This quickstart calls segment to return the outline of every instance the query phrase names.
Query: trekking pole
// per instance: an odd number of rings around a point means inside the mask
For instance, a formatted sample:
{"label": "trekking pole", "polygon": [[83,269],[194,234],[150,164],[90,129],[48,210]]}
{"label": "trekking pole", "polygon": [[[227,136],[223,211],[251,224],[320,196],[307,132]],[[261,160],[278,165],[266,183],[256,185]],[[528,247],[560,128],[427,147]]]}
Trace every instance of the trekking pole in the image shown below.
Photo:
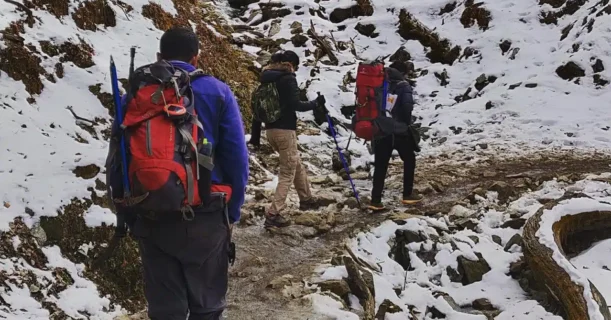
{"label": "trekking pole", "polygon": [[[107,260],[119,244],[120,240],[125,236],[127,231],[125,225],[126,223],[124,214],[119,214],[117,211],[117,222],[115,228],[115,232],[111,241],[106,250],[93,262],[92,267],[95,269],[103,262]],[[120,131],[123,120],[123,113],[120,92],[119,94],[118,78],[116,68],[113,58],[111,54],[110,61],[111,84],[115,110],[115,121]],[[123,198],[128,205],[129,203],[131,195],[128,177],[127,159],[125,143],[125,136],[121,132],[120,137],[120,146],[119,151],[121,158],[122,181],[124,194],[123,193]],[[133,71],[133,59],[135,55],[135,48],[130,49],[130,55],[132,60],[130,63],[130,78]]]}
{"label": "trekking pole", "polygon": [[343,153],[338,143],[336,138],[336,134],[331,117],[327,113],[326,116],[330,131],[333,138],[341,161],[343,165],[350,183],[351,187],[359,208],[361,207],[361,203],[354,183],[350,175],[348,165]]}
{"label": "trekking pole", "polygon": [[136,47],[131,47],[130,50],[130,58],[129,75],[128,80],[131,80],[134,70],[134,64],[136,49]]}
{"label": "trekking pole", "polygon": [[[118,78],[115,64],[112,56],[111,55],[110,62],[111,82],[113,94],[115,109],[115,120],[119,127],[120,127],[123,121],[123,112],[121,103],[121,99],[118,86]],[[121,133],[120,140],[120,150],[121,160],[122,178],[124,195],[124,199],[130,199],[131,195],[128,178],[127,158],[126,153],[125,140],[125,136]]]}

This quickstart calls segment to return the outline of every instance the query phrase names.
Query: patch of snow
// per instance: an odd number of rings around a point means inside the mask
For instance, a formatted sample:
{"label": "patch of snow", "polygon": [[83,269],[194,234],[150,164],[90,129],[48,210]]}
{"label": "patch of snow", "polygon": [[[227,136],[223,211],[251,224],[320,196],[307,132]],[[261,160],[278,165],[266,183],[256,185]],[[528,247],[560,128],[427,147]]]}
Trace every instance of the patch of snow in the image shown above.
{"label": "patch of snow", "polygon": [[[358,234],[347,243],[358,257],[380,268],[381,272],[373,271],[377,307],[387,298],[400,307],[403,311],[387,317],[394,319],[408,319],[410,307],[421,313],[416,319],[427,319],[424,314],[428,307],[434,307],[452,319],[486,319],[480,315],[472,315],[452,309],[445,299],[435,296],[436,291],[448,294],[458,306],[470,306],[475,299],[482,298],[488,299],[501,313],[494,319],[525,319],[560,320],[561,318],[546,311],[523,291],[518,282],[508,275],[510,264],[522,258],[521,247],[514,246],[509,252],[491,239],[493,235],[501,237],[503,244],[520,230],[499,227],[506,221],[510,219],[510,215],[497,206],[484,212],[479,219],[478,233],[467,229],[453,233],[441,230],[448,230],[445,218],[420,217],[407,219],[401,225],[387,220],[376,228]],[[551,231],[552,224],[565,215],[598,210],[611,210],[611,205],[599,201],[611,202],[611,184],[595,180],[602,176],[589,176],[573,184],[553,182],[543,183],[541,190],[526,193],[507,206],[507,211],[518,211],[526,214],[535,213],[542,205],[535,200],[544,195],[559,197],[568,189],[578,189],[594,199],[573,199],[562,203],[543,215],[539,236],[545,244],[558,253]],[[576,283],[588,283],[588,278],[611,300],[611,287],[606,285],[611,261],[607,253],[611,248],[611,240],[600,243],[572,260],[574,266],[567,260],[554,255],[556,261],[568,271]],[[426,262],[417,254],[423,247],[425,251],[432,249],[431,240],[408,244],[412,270],[406,271],[392,257],[391,250],[397,230],[408,230],[425,235],[428,239],[438,237],[433,263]],[[477,252],[488,262],[491,270],[483,275],[482,280],[466,285],[451,281],[446,268],[456,268],[459,255],[471,260],[478,260]],[[344,266],[325,266],[316,269],[316,278],[324,280],[341,279],[347,276]],[[491,201],[479,205],[484,208],[495,202]],[[596,303],[590,300],[591,307],[598,311]],[[586,298],[592,299],[585,290]]]}
{"label": "patch of snow", "polygon": [[[556,243],[552,228],[555,223],[559,221],[565,216],[580,214],[585,212],[604,211],[611,212],[611,204],[602,202],[596,199],[582,198],[576,198],[563,201],[550,210],[545,210],[541,218],[540,227],[536,235],[541,240],[539,241],[553,251],[553,257],[557,264],[565,270],[570,276],[572,281],[584,288],[584,294],[588,307],[588,313],[591,319],[604,319],[595,300],[591,291],[588,277],[577,269],[560,251]],[[611,199],[611,195],[607,198]]]}

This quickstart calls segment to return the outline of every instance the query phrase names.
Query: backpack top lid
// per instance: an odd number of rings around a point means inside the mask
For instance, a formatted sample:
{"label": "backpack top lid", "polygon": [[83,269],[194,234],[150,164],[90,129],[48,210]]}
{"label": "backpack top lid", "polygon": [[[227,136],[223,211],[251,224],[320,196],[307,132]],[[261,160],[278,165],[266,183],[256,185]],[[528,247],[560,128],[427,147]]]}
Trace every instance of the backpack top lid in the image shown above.
{"label": "backpack top lid", "polygon": [[126,112],[122,126],[127,127],[147,120],[155,116],[164,111],[164,107],[169,104],[176,104],[184,106],[188,109],[192,109],[193,94],[190,89],[191,80],[192,76],[196,75],[203,74],[199,69],[191,73],[177,67],[164,60],[161,60],[154,63],[142,66],[135,70],[129,80],[129,90],[126,101]]}

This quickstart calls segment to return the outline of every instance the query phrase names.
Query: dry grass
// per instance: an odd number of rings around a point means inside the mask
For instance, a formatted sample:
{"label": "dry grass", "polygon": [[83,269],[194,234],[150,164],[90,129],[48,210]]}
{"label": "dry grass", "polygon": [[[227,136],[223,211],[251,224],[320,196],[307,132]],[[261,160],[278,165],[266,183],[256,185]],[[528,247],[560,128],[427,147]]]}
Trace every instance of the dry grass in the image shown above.
{"label": "dry grass", "polygon": [[486,8],[482,7],[482,3],[472,4],[469,5],[465,4],[466,7],[461,16],[460,21],[466,29],[472,26],[477,23],[480,28],[485,31],[489,28],[489,25],[492,18],[490,12]]}
{"label": "dry grass", "polygon": [[41,79],[41,75],[45,76],[48,74],[40,64],[41,60],[32,49],[25,45],[19,34],[24,32],[24,21],[13,23],[1,32],[5,37],[5,48],[0,50],[0,69],[8,74],[8,76],[17,81],[22,81],[26,88],[26,91],[32,95],[41,93],[44,87]]}
{"label": "dry grass", "polygon": [[[201,52],[199,59],[199,67],[207,73],[214,76],[228,84],[234,92],[238,101],[246,129],[249,129],[252,118],[250,99],[251,92],[258,81],[256,75],[248,68],[253,64],[242,51],[230,44],[229,40],[216,36],[205,23],[221,25],[225,23],[204,4],[196,0],[173,0],[178,13],[176,17],[166,12],[156,4],[150,3],[143,7],[143,13],[146,17],[151,19],[156,27],[164,31],[175,25],[186,25],[188,21],[195,23],[200,42]],[[220,29],[221,33],[228,33],[230,30]]]}
{"label": "dry grass", "polygon": [[80,4],[76,11],[72,15],[72,17],[78,27],[85,30],[96,31],[97,29],[97,25],[102,25],[105,27],[112,27],[116,26],[116,18],[114,10],[110,7],[106,1],[93,0],[95,1],[88,1]]}
{"label": "dry grass", "polygon": [[417,40],[424,46],[430,48],[430,51],[426,55],[432,63],[440,62],[451,65],[459,57],[461,50],[460,46],[456,46],[452,47],[450,41],[446,39],[441,39],[440,36],[423,25],[414,17],[404,9],[401,9],[399,16],[399,33],[405,40]]}
{"label": "dry grass", "polygon": [[[41,217],[41,226],[47,235],[47,245],[58,245],[65,256],[73,262],[90,265],[94,258],[105,249],[100,245],[109,241],[113,234],[113,228],[106,226],[90,228],[86,225],[83,215],[95,201],[74,199],[55,217]],[[129,238],[125,238],[109,259],[94,272],[89,267],[84,274],[94,281],[103,295],[111,295],[114,301],[130,311],[135,312],[140,310],[145,306],[139,254],[136,243]],[[93,247],[85,256],[79,249],[84,243],[91,243]],[[104,200],[96,195],[95,190],[91,190],[93,199],[97,200],[95,204],[104,205]]]}
{"label": "dry grass", "polygon": [[88,68],[94,65],[93,58],[94,51],[92,47],[81,39],[80,38],[80,43],[76,44],[71,42],[65,42],[60,45],[56,45],[48,41],[41,41],[40,44],[43,52],[51,57],[60,56],[60,62],[73,62],[78,68]]}
{"label": "dry grass", "polygon": [[37,7],[43,9],[51,13],[59,19],[69,14],[69,8],[70,0],[32,0],[33,4]]}

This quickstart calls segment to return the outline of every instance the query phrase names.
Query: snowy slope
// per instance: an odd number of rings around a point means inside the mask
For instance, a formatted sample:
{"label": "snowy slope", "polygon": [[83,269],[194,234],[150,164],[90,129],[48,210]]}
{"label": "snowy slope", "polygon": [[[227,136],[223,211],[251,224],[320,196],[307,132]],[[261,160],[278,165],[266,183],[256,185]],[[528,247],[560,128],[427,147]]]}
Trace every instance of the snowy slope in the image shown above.
{"label": "snowy slope", "polygon": [[[522,258],[521,246],[511,245],[513,236],[521,233],[521,229],[516,230],[503,224],[517,213],[526,220],[543,206],[540,202],[559,198],[567,191],[584,193],[593,199],[569,199],[545,214],[538,237],[557,252],[554,257],[569,273],[576,283],[587,283],[587,279],[601,286],[601,291],[607,300],[611,299],[605,278],[609,262],[608,255],[609,243],[605,241],[569,261],[561,257],[551,231],[551,225],[565,215],[598,210],[609,211],[611,207],[611,184],[598,179],[611,177],[611,172],[600,176],[591,176],[574,184],[563,183],[555,180],[546,183],[537,191],[528,193],[508,205],[506,211],[485,208],[497,201],[495,194],[489,192],[486,198],[480,198],[477,205],[463,211],[460,216],[477,217],[476,232],[468,229],[453,233],[447,216],[440,218],[416,217],[398,222],[388,221],[368,232],[362,232],[348,243],[357,257],[379,268],[379,272],[373,272],[376,308],[387,298],[403,311],[387,315],[385,319],[428,319],[433,308],[445,314],[448,319],[486,319],[485,315],[467,314],[472,310],[471,305],[476,299],[487,299],[500,312],[494,319],[531,319],[558,320],[562,318],[549,313],[521,288],[521,282],[512,278],[513,264]],[[452,270],[459,270],[459,257],[472,261],[485,260],[490,267],[480,280],[465,285],[452,281]],[[407,244],[412,270],[406,272],[397,260],[394,245],[397,232],[410,231],[422,240]],[[316,294],[312,298],[318,306],[318,312],[329,315],[345,314],[336,319],[357,319],[356,314],[351,314],[330,298]],[[347,276],[346,269],[342,266],[321,265],[315,281],[340,280]],[[358,300],[353,299],[349,307],[352,312],[362,310]],[[592,319],[603,319],[594,306],[590,314]],[[416,310],[417,318],[410,318],[410,310]]]}
{"label": "snowy slope", "polygon": [[[609,19],[606,14],[596,18],[592,32],[583,31],[582,18],[597,16],[588,12],[594,3],[590,1],[575,13],[559,20],[557,27],[538,23],[541,7],[534,1],[484,2],[492,17],[491,27],[485,31],[478,30],[476,26],[466,29],[458,21],[463,6],[441,16],[436,15],[446,1],[375,0],[373,15],[335,24],[309,12],[310,8],[326,16],[335,8],[349,7],[354,3],[346,0],[328,1],[288,0],[281,2],[292,11],[280,21],[280,29],[273,39],[291,38],[290,24],[298,20],[306,32],[312,19],[319,35],[333,35],[336,41],[354,42],[358,58],[369,59],[393,53],[403,44],[409,51],[419,74],[429,73],[416,78],[418,105],[415,113],[433,138],[424,142],[423,156],[458,150],[468,150],[483,142],[490,145],[486,153],[502,147],[514,152],[545,148],[596,148],[607,151],[609,144],[609,90],[596,88],[592,83],[591,57],[600,58],[605,66],[610,64],[608,41],[593,41],[597,38],[608,39]],[[92,165],[102,168],[107,146],[102,133],[111,117],[89,87],[100,84],[101,92],[109,92],[108,61],[112,53],[117,64],[120,78],[127,76],[129,46],[137,46],[136,64],[146,63],[154,58],[161,33],[150,20],[142,17],[142,7],[149,1],[131,0],[126,2],[134,8],[127,16],[115,1],[106,2],[115,13],[116,27],[98,26],[96,32],[81,29],[67,16],[59,18],[45,10],[31,9],[34,19],[32,27],[26,24],[20,36],[42,60],[40,64],[48,74],[57,74],[56,67],[62,56],[47,55],[40,41],[50,41],[55,44],[84,42],[93,48],[91,59],[94,65],[82,69],[71,62],[63,62],[63,77],[55,76],[56,82],[41,76],[43,88],[40,94],[30,94],[22,81],[7,77],[4,71],[0,76],[0,150],[0,230],[5,231],[18,215],[28,226],[34,226],[41,216],[53,216],[73,198],[89,198],[97,180],[103,181],[102,171],[80,178],[72,170]],[[59,281],[50,270],[61,266],[72,280],[51,300],[64,313],[74,318],[111,319],[122,310],[100,295],[94,284],[83,277],[83,266],[63,259],[57,247],[40,249],[47,261],[41,265],[16,257],[6,258],[3,251],[0,255],[0,278],[7,285],[0,287],[0,316],[9,319],[48,319],[49,311],[34,297],[39,290],[24,284],[22,275],[32,273],[39,283],[51,284]],[[329,66],[319,62],[316,68],[305,65],[298,72],[299,81],[312,80],[307,92],[311,99],[319,91],[327,96],[333,117],[341,119],[340,106],[353,104],[353,84],[339,88],[345,75],[356,67],[354,54],[347,49],[335,53],[339,61],[338,66]],[[426,59],[424,47],[415,40],[405,41],[396,33],[400,8],[405,8],[424,24],[457,45],[476,48],[481,54],[450,65],[432,64]],[[482,73],[498,76],[498,80],[483,89],[481,97],[455,105],[454,97],[463,94]],[[582,65],[586,75],[579,85],[560,79],[553,70],[571,59]],[[27,16],[15,6],[0,0],[0,31]],[[108,210],[94,204],[84,216],[90,227],[113,222],[115,216]],[[300,141],[314,149],[324,159],[330,158],[331,139],[324,135],[312,137],[301,136]],[[353,30],[358,22],[375,24],[380,35],[373,40]],[[513,60],[501,54],[498,43],[509,38],[520,50]],[[69,105],[79,117],[99,122],[88,132],[68,109]],[[433,73],[448,70],[449,84],[443,88]],[[314,49],[310,40],[305,48],[294,48],[289,41],[283,48],[294,49],[303,56]],[[559,41],[561,29],[574,21],[578,21],[565,40]],[[167,12],[176,13],[171,0],[154,0]],[[513,301],[534,309],[541,309],[513,292]],[[539,84],[533,89],[523,85],[509,91],[507,86],[518,82]],[[14,236],[14,249],[23,248],[24,237]],[[350,148],[367,155],[366,149],[360,144],[353,143]],[[11,40],[0,35],[0,50],[5,49]],[[255,27],[266,33],[270,30],[269,21]],[[68,14],[75,13],[77,2],[70,1]],[[259,5],[253,4],[242,16],[248,17]],[[573,54],[573,43],[582,43],[580,50]],[[340,129],[343,143],[347,140],[348,132]],[[609,70],[600,72],[603,78],[611,79]],[[495,106],[487,111],[484,105],[491,100]],[[503,262],[515,258],[513,254],[505,254]],[[256,53],[258,48],[245,46],[245,50]],[[354,166],[369,160],[365,155]],[[228,11],[222,1],[219,6]]]}
{"label": "snowy slope", "polygon": [[[41,77],[44,88],[40,94],[29,95],[23,81],[17,81],[0,71],[0,147],[2,153],[0,163],[0,232],[7,231],[14,218],[20,216],[27,226],[32,226],[43,216],[53,216],[74,198],[91,198],[89,188],[96,188],[96,180],[104,181],[102,169],[106,155],[107,144],[102,133],[111,119],[108,112],[88,87],[99,83],[102,92],[110,92],[109,59],[113,54],[118,70],[119,78],[127,78],[130,46],[137,46],[136,64],[148,63],[155,58],[159,38],[162,32],[153,25],[152,21],[142,16],[142,7],[150,1],[128,1],[133,8],[128,17],[118,5],[108,2],[116,16],[116,26],[106,28],[100,24],[95,32],[78,28],[71,16],[58,18],[45,10],[31,9],[35,22],[32,28],[25,24],[25,32],[20,35],[42,59],[41,66],[50,74],[55,74],[55,65],[60,61],[61,55],[53,57],[45,54],[40,42],[47,41],[60,45],[67,41],[79,44],[79,38],[94,49],[91,58],[95,65],[83,69],[70,62],[63,63],[63,78],[56,76],[56,83]],[[95,284],[83,276],[84,265],[74,263],[64,258],[57,247],[42,248],[45,263],[35,264],[26,258],[31,252],[40,250],[37,245],[21,246],[27,235],[14,236],[13,242],[16,253],[0,251],[0,319],[50,319],[49,302],[60,308],[52,317],[59,317],[63,314],[75,319],[112,319],[123,311],[115,305],[107,298],[101,297]],[[115,219],[110,210],[94,205],[85,214],[85,220],[89,226],[98,226],[102,223],[113,224]],[[26,14],[18,11],[14,5],[0,1],[0,31],[12,23],[25,18]],[[56,293],[43,286],[53,286],[57,283],[54,268],[62,268],[72,280]],[[69,110],[68,105],[80,117],[98,122],[91,132],[84,130]],[[81,178],[76,176],[72,170],[94,164],[99,168]],[[177,12],[170,0],[154,1],[171,14]],[[0,35],[0,50],[5,49],[11,40]],[[80,2],[70,1],[69,13],[73,14]],[[43,287],[28,287],[33,282]],[[36,100],[31,105],[27,100],[32,98]],[[30,272],[34,278],[23,276]]]}
{"label": "snowy slope", "polygon": [[[539,5],[537,0],[519,1],[483,1],[483,7],[490,11],[491,21],[487,30],[483,31],[475,24],[467,29],[459,22],[466,5],[460,1],[453,11],[440,14],[441,9],[452,2],[448,0],[419,1],[415,0],[386,0],[372,1],[373,15],[350,18],[337,24],[326,19],[338,8],[348,8],[356,4],[356,0],[324,1],[283,0],[272,2],[283,9],[289,8],[290,15],[260,23],[259,4],[251,4],[242,18],[265,34],[276,29],[274,25],[279,21],[280,30],[273,39],[291,39],[291,24],[300,22],[306,34],[312,21],[319,35],[349,44],[354,41],[358,58],[371,59],[392,54],[401,46],[406,47],[420,76],[416,79],[417,105],[414,110],[423,126],[432,128],[428,133],[433,138],[425,142],[422,154],[426,156],[459,150],[468,152],[478,145],[487,144],[492,147],[485,152],[496,153],[499,148],[511,153],[522,153],[535,149],[549,149],[568,148],[609,150],[611,139],[609,128],[611,117],[609,111],[610,91],[593,83],[593,63],[599,58],[604,66],[611,65],[609,41],[594,41],[608,38],[611,17],[602,11],[603,6],[595,1],[587,1],[572,15],[566,15],[558,20],[558,26],[539,23],[542,11],[555,10],[549,4]],[[310,99],[319,91],[324,93],[333,108],[332,116],[346,120],[340,113],[340,107],[354,104],[353,84],[348,85],[346,91],[339,88],[345,75],[356,70],[355,57],[349,48],[334,52],[339,62],[336,67],[319,61],[314,68],[314,59],[311,54],[297,73],[303,83],[309,81],[308,92]],[[398,34],[399,12],[402,7],[427,27],[452,43],[477,52],[470,57],[458,59],[453,65],[430,62],[425,56],[428,50],[417,40],[405,40]],[[586,72],[578,84],[560,78],[554,70],[572,60]],[[311,37],[304,47],[295,48],[290,41],[281,48],[295,50],[302,58],[315,50]],[[379,35],[371,39],[355,30],[357,24],[374,24]],[[478,92],[474,87],[477,78],[484,74],[487,79],[492,75],[498,79]],[[449,84],[442,86],[435,74],[446,70]],[[464,95],[471,86],[470,99],[458,104],[454,98]],[[562,31],[568,24],[575,24],[566,38],[560,41]],[[509,51],[503,54],[499,44],[508,40],[512,43]],[[611,79],[610,70],[597,72],[602,79]],[[581,25],[584,19],[593,30],[589,33],[587,27]],[[574,53],[574,44],[580,44],[580,48]]]}

